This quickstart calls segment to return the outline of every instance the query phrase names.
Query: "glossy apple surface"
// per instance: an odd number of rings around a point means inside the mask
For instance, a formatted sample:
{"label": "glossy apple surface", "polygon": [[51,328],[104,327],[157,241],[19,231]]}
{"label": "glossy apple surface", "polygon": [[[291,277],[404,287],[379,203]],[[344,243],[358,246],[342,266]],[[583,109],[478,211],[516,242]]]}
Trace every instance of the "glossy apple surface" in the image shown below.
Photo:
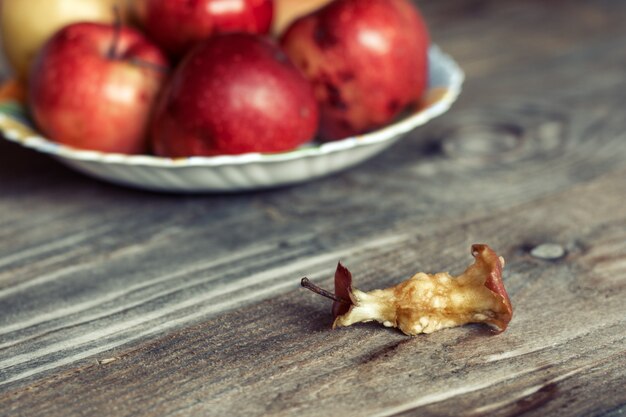
{"label": "glossy apple surface", "polygon": [[424,92],[428,78],[427,55],[429,40],[427,29],[418,11],[408,0],[336,0],[318,11],[295,21],[281,38],[281,44],[294,63],[305,73],[314,86],[315,93],[321,107],[321,119],[320,134],[324,140],[334,140],[369,131],[381,127],[394,119],[411,103],[417,100]]}
{"label": "glossy apple surface", "polygon": [[66,27],[53,36],[40,52],[32,68],[28,93],[28,103],[35,122],[44,135],[55,141],[78,148],[130,154],[147,152],[147,130],[149,117],[157,95],[164,81],[167,63],[163,53],[140,33],[131,28],[120,28],[118,33],[113,25],[90,23],[78,23]]}
{"label": "glossy apple surface", "polygon": [[25,79],[35,56],[44,43],[58,30],[67,25],[72,23],[85,21],[107,23],[112,23],[115,17],[113,8],[115,4],[119,5],[123,15],[125,10],[125,1],[121,0],[1,0],[0,5],[0,25],[3,50],[11,66],[19,78]]}
{"label": "glossy apple surface", "polygon": [[159,101],[151,129],[153,149],[157,155],[173,157],[200,155],[240,154],[250,152],[277,152],[290,150],[314,137],[318,123],[318,108],[309,83],[293,65],[279,47],[264,38],[248,34],[227,34],[214,37],[204,42],[187,55],[173,75]]}
{"label": "glossy apple surface", "polygon": [[222,33],[239,32],[258,34],[265,34],[270,30],[273,14],[273,0],[144,0],[139,5],[139,19],[147,34],[170,55],[177,58],[182,56],[196,43],[213,35]]}

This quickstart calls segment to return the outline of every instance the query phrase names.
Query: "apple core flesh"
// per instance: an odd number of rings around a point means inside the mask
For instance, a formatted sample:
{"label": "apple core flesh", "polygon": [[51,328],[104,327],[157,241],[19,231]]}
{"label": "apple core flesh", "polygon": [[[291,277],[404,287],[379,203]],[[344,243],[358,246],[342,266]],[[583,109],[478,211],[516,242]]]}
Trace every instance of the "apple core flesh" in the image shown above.
{"label": "apple core flesh", "polygon": [[[32,115],[39,129],[52,140],[78,148],[128,154],[147,152],[147,127],[153,104],[166,75],[167,62],[163,54],[140,33],[130,28],[120,28],[117,35],[113,26],[93,23],[78,23],[62,29],[44,46],[37,58],[31,71],[28,100]],[[115,56],[111,56],[113,42],[116,42]]]}
{"label": "apple core flesh", "polygon": [[197,155],[241,154],[251,152],[277,152],[290,150],[314,137],[318,123],[318,108],[309,84],[278,47],[266,39],[251,34],[229,34],[214,37],[195,48],[179,65],[158,103],[151,131],[153,148],[156,154],[163,156],[178,157]]}
{"label": "apple core flesh", "polygon": [[376,129],[390,122],[402,112],[409,104],[418,100],[424,92],[428,78],[427,57],[429,38],[425,24],[415,7],[408,0],[336,0],[314,13],[299,19],[289,27],[281,39],[281,44],[294,63],[302,70],[313,84],[316,97],[321,107],[320,137],[327,140],[335,140]]}

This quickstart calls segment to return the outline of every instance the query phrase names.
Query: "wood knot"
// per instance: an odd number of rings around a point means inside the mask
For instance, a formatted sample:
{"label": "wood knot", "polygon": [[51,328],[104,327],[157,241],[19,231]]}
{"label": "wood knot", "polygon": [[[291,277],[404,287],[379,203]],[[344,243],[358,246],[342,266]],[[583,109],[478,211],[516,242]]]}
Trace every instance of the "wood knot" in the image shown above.
{"label": "wood knot", "polygon": [[455,124],[441,136],[443,151],[447,157],[462,165],[478,165],[482,167],[486,164],[494,165],[529,164],[563,158],[564,148],[567,138],[567,119],[551,109],[529,105],[512,107],[504,106],[488,109],[476,110],[461,116]]}
{"label": "wood knot", "polygon": [[502,155],[514,152],[520,147],[523,140],[524,133],[523,128],[514,124],[473,124],[475,125],[460,126],[456,129],[448,134],[443,143],[443,150],[445,154],[452,158],[467,161],[487,161],[500,159]]}
{"label": "wood knot", "polygon": [[536,258],[546,260],[556,260],[561,258],[565,256],[566,252],[565,248],[559,244],[553,243],[544,243],[534,247],[530,251],[530,255]]}

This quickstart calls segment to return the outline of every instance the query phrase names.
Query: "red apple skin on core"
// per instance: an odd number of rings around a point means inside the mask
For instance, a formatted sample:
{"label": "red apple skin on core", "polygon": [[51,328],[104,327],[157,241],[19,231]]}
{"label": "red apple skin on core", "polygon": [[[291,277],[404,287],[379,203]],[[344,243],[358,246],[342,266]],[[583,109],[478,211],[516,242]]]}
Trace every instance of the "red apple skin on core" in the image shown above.
{"label": "red apple skin on core", "polygon": [[151,130],[153,149],[158,156],[181,157],[199,155],[241,154],[251,152],[278,152],[290,150],[312,139],[316,132],[319,119],[318,107],[309,83],[288,59],[278,46],[263,37],[247,34],[227,34],[214,37],[195,48],[180,64],[160,99],[156,109]]}
{"label": "red apple skin on core", "polygon": [[425,23],[417,10],[408,0],[336,0],[318,11],[294,22],[281,37],[281,45],[292,60],[306,75],[314,85],[314,90],[321,107],[320,137],[325,140],[335,140],[362,133],[381,127],[394,119],[410,104],[418,100],[424,92],[427,84],[429,35]]}
{"label": "red apple skin on core", "polygon": [[[78,148],[107,152],[130,154],[144,153],[148,150],[147,130],[149,126],[149,118],[166,75],[167,61],[163,53],[140,33],[130,28],[121,28],[116,46],[116,59],[109,57],[110,48],[115,38],[115,28],[111,25],[92,23],[77,23],[63,28],[52,37],[40,52],[32,69],[28,94],[28,104],[35,122],[42,133],[54,141]],[[142,64],[135,63],[131,60],[139,60]]]}
{"label": "red apple skin on core", "polygon": [[146,2],[140,14],[140,19],[147,34],[169,54],[175,58],[180,58],[196,43],[216,34],[236,32],[242,32],[256,34],[267,34],[271,26],[274,10],[273,0],[143,0]]}

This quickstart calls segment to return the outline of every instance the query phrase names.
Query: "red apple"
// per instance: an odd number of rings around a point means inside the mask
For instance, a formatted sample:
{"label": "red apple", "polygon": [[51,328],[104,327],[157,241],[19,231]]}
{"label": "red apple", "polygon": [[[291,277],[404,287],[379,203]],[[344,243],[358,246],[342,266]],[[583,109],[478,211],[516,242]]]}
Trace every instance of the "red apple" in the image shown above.
{"label": "red apple", "polygon": [[153,148],[157,155],[176,157],[203,155],[236,154],[251,152],[276,152],[290,150],[314,137],[318,123],[318,108],[309,83],[276,45],[264,38],[248,34],[227,34],[214,37],[197,46],[179,65],[160,99],[156,109],[151,131]]}
{"label": "red apple", "polygon": [[411,103],[417,100],[424,92],[428,78],[427,59],[429,40],[427,29],[418,11],[408,0],[336,0],[323,8],[294,22],[281,38],[281,44],[294,63],[304,72],[314,85],[314,90],[321,107],[321,121],[320,134],[323,139],[332,140],[366,132],[381,127],[394,119]]}
{"label": "red apple", "polygon": [[139,18],[147,34],[173,57],[181,57],[196,43],[218,33],[243,32],[257,34],[265,34],[270,30],[273,14],[273,0],[144,0],[140,5]]}
{"label": "red apple", "polygon": [[128,154],[141,153],[147,150],[147,130],[149,118],[154,102],[164,80],[167,62],[163,54],[141,34],[133,29],[95,23],[78,23],[63,28],[48,41],[40,52],[31,71],[28,95],[28,101],[34,120],[41,131],[52,140],[78,148]]}

